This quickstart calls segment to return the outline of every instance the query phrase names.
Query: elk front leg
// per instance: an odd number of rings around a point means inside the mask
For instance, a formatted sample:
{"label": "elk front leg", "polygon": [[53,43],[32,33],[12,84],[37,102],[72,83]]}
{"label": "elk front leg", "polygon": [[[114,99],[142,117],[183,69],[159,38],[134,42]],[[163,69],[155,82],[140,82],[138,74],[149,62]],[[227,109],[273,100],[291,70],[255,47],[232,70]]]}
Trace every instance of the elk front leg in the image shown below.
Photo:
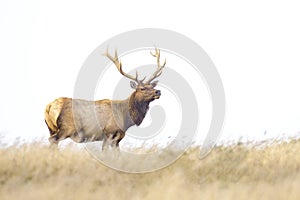
{"label": "elk front leg", "polygon": [[108,138],[105,136],[104,137],[102,145],[102,152],[106,152],[108,150],[109,144]]}
{"label": "elk front leg", "polygon": [[118,150],[119,152],[119,142],[124,138],[125,134],[125,132],[121,131],[117,131],[119,132],[116,132],[113,136],[111,145],[112,149]]}

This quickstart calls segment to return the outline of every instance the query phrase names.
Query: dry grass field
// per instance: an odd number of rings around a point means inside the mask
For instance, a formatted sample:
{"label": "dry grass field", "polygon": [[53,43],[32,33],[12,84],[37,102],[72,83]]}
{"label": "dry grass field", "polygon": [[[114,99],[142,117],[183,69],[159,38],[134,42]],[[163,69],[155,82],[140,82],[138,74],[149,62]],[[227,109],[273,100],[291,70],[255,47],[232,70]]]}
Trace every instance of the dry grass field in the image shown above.
{"label": "dry grass field", "polygon": [[191,149],[172,165],[159,171],[142,174],[132,174],[115,171],[104,166],[90,156],[85,150],[72,147],[61,148],[57,150],[51,150],[46,146],[36,143],[25,145],[0,148],[0,200],[13,199],[31,200],[38,199],[64,199],[68,200],[85,199],[178,199],[220,199],[224,200],[229,199],[291,199],[300,200],[300,141],[295,140],[288,143],[276,143],[270,146],[262,148],[248,148],[241,146],[217,147],[203,160],[198,159],[199,149]]}

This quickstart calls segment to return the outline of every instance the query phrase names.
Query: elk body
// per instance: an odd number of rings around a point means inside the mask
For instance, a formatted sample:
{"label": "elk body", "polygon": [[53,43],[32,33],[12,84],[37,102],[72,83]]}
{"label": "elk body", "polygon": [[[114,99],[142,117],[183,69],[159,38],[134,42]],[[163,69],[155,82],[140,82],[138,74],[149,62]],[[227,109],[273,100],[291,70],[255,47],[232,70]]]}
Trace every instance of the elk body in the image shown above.
{"label": "elk body", "polygon": [[160,63],[160,50],[155,49],[155,53],[149,52],[157,59],[157,69],[149,79],[144,82],[145,79],[138,79],[138,72],[135,77],[125,73],[122,68],[122,64],[117,55],[116,50],[114,57],[109,54],[108,49],[104,55],[110,59],[115,65],[120,73],[127,78],[131,79],[130,84],[135,91],[125,100],[112,100],[106,99],[94,101],[90,101],[78,99],[66,98],[58,98],[46,106],[45,115],[45,121],[48,127],[50,133],[49,142],[52,144],[58,144],[62,139],[70,138],[78,143],[96,141],[103,141],[102,146],[102,151],[107,150],[110,145],[113,148],[119,148],[119,142],[123,139],[128,128],[134,125],[140,125],[142,122],[149,108],[149,104],[154,100],[159,98],[161,94],[160,90],[154,89],[158,81],[152,81],[161,75],[162,71],[166,64],[166,59],[162,65]]}

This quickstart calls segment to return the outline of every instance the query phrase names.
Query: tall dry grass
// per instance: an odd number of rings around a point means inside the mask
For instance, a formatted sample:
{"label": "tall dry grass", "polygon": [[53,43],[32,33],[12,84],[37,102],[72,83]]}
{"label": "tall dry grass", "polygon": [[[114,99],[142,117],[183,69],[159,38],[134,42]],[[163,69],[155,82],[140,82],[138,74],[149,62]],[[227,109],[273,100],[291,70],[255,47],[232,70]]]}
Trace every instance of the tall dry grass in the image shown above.
{"label": "tall dry grass", "polygon": [[222,147],[215,148],[203,161],[198,159],[198,149],[191,149],[172,165],[159,171],[143,174],[132,174],[119,172],[104,166],[92,158],[85,150],[71,147],[63,148],[59,150],[51,150],[46,146],[35,143],[29,145],[13,146],[0,149],[0,200],[11,199],[56,199],[135,199],[222,199],[300,199],[300,141],[293,141],[288,143],[276,144],[263,148],[247,148],[242,146]]}

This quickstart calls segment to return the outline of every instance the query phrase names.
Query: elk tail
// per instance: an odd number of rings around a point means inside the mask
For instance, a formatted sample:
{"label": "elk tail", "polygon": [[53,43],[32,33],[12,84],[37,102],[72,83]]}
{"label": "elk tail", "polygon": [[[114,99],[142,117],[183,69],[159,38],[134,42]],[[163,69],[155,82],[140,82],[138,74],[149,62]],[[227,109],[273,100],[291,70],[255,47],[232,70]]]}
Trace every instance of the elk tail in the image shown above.
{"label": "elk tail", "polygon": [[56,133],[58,129],[55,123],[54,124],[52,118],[54,117],[50,115],[51,107],[52,107],[52,103],[51,103],[47,105],[45,111],[45,122],[47,125],[51,136],[52,135],[56,134]]}

